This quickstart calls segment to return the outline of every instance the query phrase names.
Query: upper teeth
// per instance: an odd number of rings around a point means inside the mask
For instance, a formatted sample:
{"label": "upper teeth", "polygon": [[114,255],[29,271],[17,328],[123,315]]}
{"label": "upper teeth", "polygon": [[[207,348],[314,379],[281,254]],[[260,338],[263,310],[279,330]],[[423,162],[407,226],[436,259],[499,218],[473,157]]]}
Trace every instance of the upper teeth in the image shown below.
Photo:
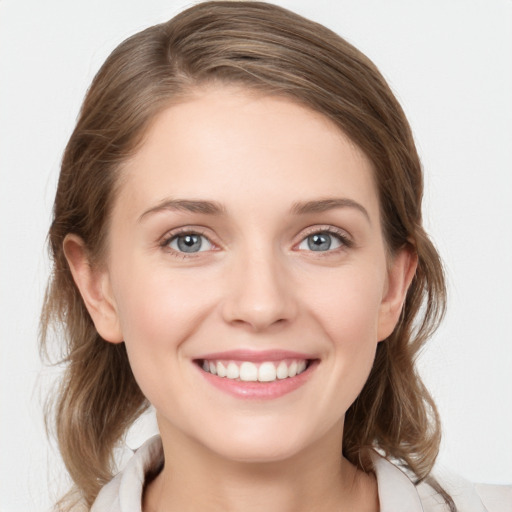
{"label": "upper teeth", "polygon": [[238,362],[232,361],[210,361],[204,360],[202,366],[203,370],[219,377],[225,377],[229,379],[238,379],[242,381],[248,381],[271,382],[277,379],[283,379],[296,376],[305,370],[307,364],[305,360],[295,360],[275,362],[263,362],[258,365],[249,361]]}

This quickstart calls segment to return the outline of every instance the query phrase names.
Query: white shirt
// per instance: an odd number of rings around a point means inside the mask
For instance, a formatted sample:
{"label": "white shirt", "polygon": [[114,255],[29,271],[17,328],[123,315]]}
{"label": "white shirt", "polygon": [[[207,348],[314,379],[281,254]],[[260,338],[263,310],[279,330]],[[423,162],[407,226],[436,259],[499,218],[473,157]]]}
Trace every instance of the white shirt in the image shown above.
{"label": "white shirt", "polygon": [[[159,469],[163,462],[163,451],[160,436],[153,436],[137,450],[123,470],[106,485],[102,489],[92,507],[91,512],[141,512],[142,496],[147,472]],[[380,506],[380,512],[444,512],[448,510],[442,499],[425,483],[416,485],[399,469],[389,461],[376,454],[373,460],[377,481]],[[512,486],[484,485],[474,485],[458,477],[450,476],[440,482],[456,503],[459,512],[512,512]]]}

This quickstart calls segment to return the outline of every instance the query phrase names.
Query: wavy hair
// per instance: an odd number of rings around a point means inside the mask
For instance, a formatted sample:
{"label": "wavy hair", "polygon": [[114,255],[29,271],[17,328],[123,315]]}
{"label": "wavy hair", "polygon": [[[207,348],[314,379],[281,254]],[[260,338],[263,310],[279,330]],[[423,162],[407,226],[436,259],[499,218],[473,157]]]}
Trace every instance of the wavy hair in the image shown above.
{"label": "wavy hair", "polygon": [[[51,326],[59,326],[65,341],[65,374],[54,402],[55,429],[60,451],[79,499],[89,507],[104,484],[110,480],[115,469],[113,454],[131,424],[149,405],[133,377],[124,345],[107,343],[99,336],[80,296],[63,253],[63,239],[71,232],[82,238],[94,264],[101,261],[111,212],[124,162],[135,153],[155,115],[197,87],[208,83],[235,84],[264,93],[287,97],[330,118],[371,160],[379,196],[384,235],[391,253],[408,244],[417,254],[418,268],[408,292],[399,323],[386,341],[379,343],[373,368],[364,388],[346,414],[343,444],[344,455],[360,469],[371,472],[370,452],[376,448],[411,472],[418,481],[428,479],[439,449],[440,425],[435,405],[414,367],[418,352],[441,320],[445,307],[445,285],[441,260],[422,226],[421,206],[423,189],[422,170],[410,128],[403,111],[380,72],[366,56],[329,29],[282,8],[263,2],[214,1],[201,3],[182,12],[168,22],[151,27],[125,40],[113,51],[95,77],[85,99],[76,126],[65,149],[55,201],[49,239],[53,268],[42,313],[41,349],[47,349]],[[431,483],[454,510],[453,501],[435,482]]]}

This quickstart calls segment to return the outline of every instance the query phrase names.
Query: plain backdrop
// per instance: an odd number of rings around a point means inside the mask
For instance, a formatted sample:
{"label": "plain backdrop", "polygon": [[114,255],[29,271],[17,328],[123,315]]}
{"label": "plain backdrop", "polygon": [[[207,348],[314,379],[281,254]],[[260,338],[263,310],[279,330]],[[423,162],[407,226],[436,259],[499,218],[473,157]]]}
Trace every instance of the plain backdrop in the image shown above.
{"label": "plain backdrop", "polygon": [[[313,0],[276,2],[333,28],[372,58],[389,81],[410,119],[426,173],[425,222],[446,263],[449,288],[449,311],[445,321],[420,358],[419,367],[438,404],[444,424],[444,438],[439,463],[474,481],[512,484],[512,66],[512,0]],[[37,347],[38,317],[49,269],[45,241],[62,151],[74,125],[79,106],[92,77],[111,50],[126,37],[148,25],[166,20],[191,3],[171,0],[0,0],[0,414],[0,512],[26,512],[47,510],[62,484],[62,471],[55,449],[45,438],[42,403],[56,370],[41,365]],[[153,428],[142,422],[128,439],[136,447]]]}

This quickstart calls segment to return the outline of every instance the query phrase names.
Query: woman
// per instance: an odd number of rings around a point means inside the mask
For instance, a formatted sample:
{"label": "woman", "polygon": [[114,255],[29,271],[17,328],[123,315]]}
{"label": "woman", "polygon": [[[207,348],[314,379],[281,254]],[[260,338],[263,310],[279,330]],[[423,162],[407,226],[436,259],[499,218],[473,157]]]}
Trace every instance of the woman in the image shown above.
{"label": "woman", "polygon": [[[352,46],[323,27],[267,3],[206,2],[185,11],[166,24],[152,27],[123,42],[109,57],[92,84],[63,159],[50,236],[55,267],[43,314],[43,332],[55,320],[66,328],[69,364],[57,406],[57,430],[61,452],[76,489],[62,505],[69,508],[75,499],[94,511],[227,510],[435,510],[439,507],[481,506],[481,497],[472,486],[454,496],[430,475],[441,439],[436,407],[415,371],[414,358],[443,315],[445,292],[441,263],[421,224],[422,174],[411,132],[402,110],[374,65]],[[129,426],[151,403],[155,407],[161,437],[148,441],[114,480],[113,453]],[[408,478],[386,459],[403,468]]]}

